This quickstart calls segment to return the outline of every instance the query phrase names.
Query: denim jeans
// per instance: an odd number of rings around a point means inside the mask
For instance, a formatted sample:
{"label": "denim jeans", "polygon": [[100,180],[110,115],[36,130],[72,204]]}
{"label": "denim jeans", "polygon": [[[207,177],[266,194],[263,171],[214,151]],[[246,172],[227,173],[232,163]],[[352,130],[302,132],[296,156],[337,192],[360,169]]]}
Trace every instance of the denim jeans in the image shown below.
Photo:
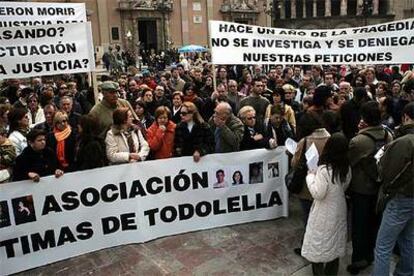
{"label": "denim jeans", "polygon": [[398,242],[400,250],[401,256],[396,266],[394,275],[414,275],[413,265],[414,255],[414,199],[397,195],[397,196],[389,201],[384,211],[381,224],[376,241],[374,266],[373,275],[378,276],[384,275],[388,276],[390,268],[390,259],[396,242]]}

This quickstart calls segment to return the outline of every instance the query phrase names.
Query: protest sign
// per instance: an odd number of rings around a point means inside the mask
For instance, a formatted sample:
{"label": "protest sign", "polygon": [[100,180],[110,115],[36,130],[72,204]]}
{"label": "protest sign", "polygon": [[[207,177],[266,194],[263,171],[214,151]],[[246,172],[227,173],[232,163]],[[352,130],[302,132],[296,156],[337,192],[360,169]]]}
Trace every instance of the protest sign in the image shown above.
{"label": "protest sign", "polygon": [[53,24],[59,24],[81,22],[86,22],[86,11],[84,3],[47,3],[25,2],[1,2],[0,9],[0,28],[5,27],[12,27],[31,26]]}
{"label": "protest sign", "polygon": [[216,64],[389,64],[414,63],[414,57],[411,52],[414,45],[414,19],[384,23],[376,25],[343,29],[309,30],[301,30],[270,28],[220,21],[210,21],[210,31],[212,62]]}
{"label": "protest sign", "polygon": [[49,25],[29,27],[0,28],[0,79],[13,78],[23,78],[33,76],[86,72],[92,71],[95,67],[94,54],[90,22],[78,23],[54,25]]}
{"label": "protest sign", "polygon": [[273,150],[258,150],[224,154],[207,155],[196,164],[191,157],[177,158],[120,165],[67,174],[57,180],[52,176],[43,178],[37,183],[26,181],[0,185],[0,274],[10,274],[101,249],[131,243],[139,243],[166,236],[198,230],[288,216],[288,196],[284,182],[284,177],[288,169],[288,162],[284,146]]}

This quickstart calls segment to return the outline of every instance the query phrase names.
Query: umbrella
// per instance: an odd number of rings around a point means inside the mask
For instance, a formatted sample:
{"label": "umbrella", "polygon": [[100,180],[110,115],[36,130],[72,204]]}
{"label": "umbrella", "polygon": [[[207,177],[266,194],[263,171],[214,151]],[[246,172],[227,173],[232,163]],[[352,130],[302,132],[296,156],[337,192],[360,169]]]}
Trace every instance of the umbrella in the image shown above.
{"label": "umbrella", "polygon": [[204,47],[199,45],[187,45],[180,48],[178,50],[178,52],[181,53],[200,52],[205,52],[208,50]]}

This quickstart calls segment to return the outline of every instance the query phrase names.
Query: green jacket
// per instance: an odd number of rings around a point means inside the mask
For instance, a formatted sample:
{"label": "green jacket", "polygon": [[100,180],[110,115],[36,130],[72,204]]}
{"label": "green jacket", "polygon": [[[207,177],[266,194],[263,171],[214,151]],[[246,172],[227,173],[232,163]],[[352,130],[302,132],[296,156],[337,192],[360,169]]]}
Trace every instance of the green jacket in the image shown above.
{"label": "green jacket", "polygon": [[109,130],[113,123],[113,113],[117,108],[124,107],[128,107],[131,111],[135,120],[139,119],[138,118],[133,109],[128,101],[122,99],[118,99],[117,104],[116,106],[110,106],[108,102],[107,102],[103,99],[102,101],[96,104],[95,105],[91,110],[89,114],[90,114],[98,118],[100,122],[99,130],[99,136],[100,138],[105,139],[106,136],[106,132]]}
{"label": "green jacket", "polygon": [[[227,121],[225,125],[221,130],[220,141],[221,149],[220,153],[223,153],[239,151],[240,147],[240,143],[242,139],[244,132],[244,126],[240,119],[239,119],[231,113],[231,117]],[[214,135],[217,128],[214,123],[213,118],[209,119],[209,124]]]}
{"label": "green jacket", "polygon": [[[383,139],[385,136],[385,129],[381,126],[376,126],[374,127],[368,127],[359,131],[357,136],[356,136],[350,141],[348,154],[350,163],[352,170],[352,178],[350,188],[351,191],[361,194],[368,195],[377,195],[379,188],[378,184],[374,181],[372,181],[363,168],[360,163],[363,158],[369,156],[375,148],[375,142],[369,137],[361,133],[368,133],[377,139]],[[390,133],[388,136],[388,142],[392,141],[392,136]]]}
{"label": "green jacket", "polygon": [[379,174],[383,187],[385,193],[391,194],[392,197],[398,194],[404,195],[410,197],[414,197],[414,124],[401,126],[399,132],[403,135],[388,145],[386,147],[384,154],[379,163]]}

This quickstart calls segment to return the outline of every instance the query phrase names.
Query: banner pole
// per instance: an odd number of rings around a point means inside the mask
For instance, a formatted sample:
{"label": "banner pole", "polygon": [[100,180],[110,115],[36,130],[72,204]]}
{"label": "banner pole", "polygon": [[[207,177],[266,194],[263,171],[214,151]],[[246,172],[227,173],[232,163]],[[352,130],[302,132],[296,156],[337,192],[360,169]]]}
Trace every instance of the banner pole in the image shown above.
{"label": "banner pole", "polygon": [[95,100],[95,104],[98,103],[99,99],[99,94],[97,80],[97,76],[95,71],[92,71],[90,74],[92,79],[93,87],[94,96]]}

